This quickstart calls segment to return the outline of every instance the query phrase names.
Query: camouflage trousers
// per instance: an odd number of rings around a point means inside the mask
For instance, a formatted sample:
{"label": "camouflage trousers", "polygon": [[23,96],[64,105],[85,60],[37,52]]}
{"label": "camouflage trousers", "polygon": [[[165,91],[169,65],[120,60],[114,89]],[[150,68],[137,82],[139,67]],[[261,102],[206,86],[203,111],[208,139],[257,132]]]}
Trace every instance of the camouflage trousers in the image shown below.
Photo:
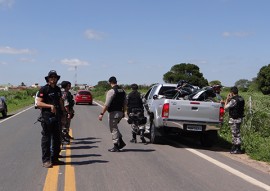
{"label": "camouflage trousers", "polygon": [[112,140],[114,144],[117,144],[119,140],[122,136],[122,135],[119,130],[118,128],[118,124],[122,118],[123,116],[123,112],[119,111],[111,111],[113,112],[109,112],[109,123],[110,131],[112,135]]}
{"label": "camouflage trousers", "polygon": [[232,136],[232,144],[235,145],[241,145],[241,136],[240,131],[241,123],[230,123],[231,130]]}

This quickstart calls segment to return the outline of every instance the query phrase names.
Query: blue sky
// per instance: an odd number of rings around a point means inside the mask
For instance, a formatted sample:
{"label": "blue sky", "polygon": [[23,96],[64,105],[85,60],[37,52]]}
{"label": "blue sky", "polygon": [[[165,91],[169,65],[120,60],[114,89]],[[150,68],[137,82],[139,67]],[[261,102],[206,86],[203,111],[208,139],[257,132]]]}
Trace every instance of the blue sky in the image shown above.
{"label": "blue sky", "polygon": [[107,80],[111,76],[116,76],[120,84],[127,84],[136,83],[149,85],[153,83],[163,82],[163,75],[170,70],[173,65],[183,63],[197,64],[207,81],[220,80],[224,86],[232,86],[238,79],[245,79],[252,80],[262,67],[270,63],[270,27],[269,22],[270,14],[269,10],[270,0],[139,0],[37,0],[0,0],[0,84],[9,84],[18,85],[23,81],[27,86],[37,83],[41,85],[45,83],[44,77],[48,74],[49,70],[54,69],[62,76],[60,80],[68,80],[73,83],[86,83],[90,85],[95,85],[100,81]]}

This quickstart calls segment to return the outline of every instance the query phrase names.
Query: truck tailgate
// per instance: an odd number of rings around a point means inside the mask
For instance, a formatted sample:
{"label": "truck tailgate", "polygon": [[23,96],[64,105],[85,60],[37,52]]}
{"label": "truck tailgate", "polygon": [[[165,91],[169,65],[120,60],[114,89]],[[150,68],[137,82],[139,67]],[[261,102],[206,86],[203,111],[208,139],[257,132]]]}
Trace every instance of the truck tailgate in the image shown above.
{"label": "truck tailgate", "polygon": [[215,123],[219,123],[219,117],[221,104],[220,103],[212,102],[202,102],[186,100],[170,100],[169,103],[169,118],[170,120],[183,121],[188,121],[193,122],[191,121],[198,122]]}

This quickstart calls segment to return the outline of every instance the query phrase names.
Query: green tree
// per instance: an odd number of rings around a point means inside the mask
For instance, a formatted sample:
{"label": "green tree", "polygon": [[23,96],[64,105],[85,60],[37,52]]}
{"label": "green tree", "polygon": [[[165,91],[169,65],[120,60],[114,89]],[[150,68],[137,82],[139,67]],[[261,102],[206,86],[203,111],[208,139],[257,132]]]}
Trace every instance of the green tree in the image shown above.
{"label": "green tree", "polygon": [[163,75],[163,78],[164,82],[169,83],[176,83],[180,80],[185,80],[194,85],[201,87],[206,86],[208,85],[208,81],[204,78],[202,73],[200,71],[199,67],[196,65],[188,63],[180,63],[182,64],[177,64],[173,66],[172,66],[171,70]]}
{"label": "green tree", "polygon": [[99,91],[106,91],[110,89],[111,89],[111,87],[108,83],[108,81],[104,81],[106,80],[102,81],[99,81],[97,85],[95,87],[96,90]]}
{"label": "green tree", "polygon": [[266,94],[270,94],[270,64],[267,65],[269,66],[263,66],[260,70],[257,76],[257,80],[259,88],[262,93],[266,95]]}
{"label": "green tree", "polygon": [[235,86],[239,88],[239,89],[246,90],[248,89],[251,83],[252,82],[246,79],[241,79],[235,82]]}
{"label": "green tree", "polygon": [[259,88],[258,82],[256,77],[254,78],[253,78],[248,88],[248,92],[256,92],[260,91]]}

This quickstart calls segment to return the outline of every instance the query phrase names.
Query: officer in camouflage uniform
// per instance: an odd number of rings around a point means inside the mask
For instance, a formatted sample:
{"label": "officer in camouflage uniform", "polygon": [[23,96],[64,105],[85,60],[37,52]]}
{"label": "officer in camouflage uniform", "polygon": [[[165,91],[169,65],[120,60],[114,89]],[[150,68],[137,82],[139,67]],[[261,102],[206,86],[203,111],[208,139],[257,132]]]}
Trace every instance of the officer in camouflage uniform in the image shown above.
{"label": "officer in camouflage uniform", "polygon": [[245,103],[244,99],[240,96],[238,94],[238,88],[236,87],[232,87],[230,93],[229,93],[225,102],[225,110],[229,110],[229,123],[231,127],[232,137],[232,143],[233,145],[230,152],[232,154],[240,154],[242,153],[241,146],[241,139],[240,128],[243,120],[244,114],[244,109]]}
{"label": "officer in camouflage uniform", "polygon": [[74,115],[74,111],[73,108],[74,104],[73,97],[70,92],[71,84],[69,81],[62,81],[61,86],[62,96],[64,107],[65,109],[61,119],[62,131],[62,143],[64,144],[68,144],[70,143],[70,139],[72,139],[74,138],[69,135],[70,125],[71,119],[72,119]]}
{"label": "officer in camouflage uniform", "polygon": [[[129,117],[128,123],[130,121],[132,121],[134,125],[134,121],[132,120],[132,116],[130,116],[135,110],[140,111],[141,114],[144,119],[144,109],[142,99],[140,92],[138,92],[138,86],[137,84],[133,84],[131,85],[132,91],[128,94],[127,101],[127,113]],[[132,138],[130,141],[130,142],[135,143],[137,143],[136,135],[139,134],[141,139],[142,143],[146,144],[146,141],[144,137],[145,128],[145,124],[138,123],[140,124],[135,126],[135,127],[139,129],[132,128]],[[138,120],[137,118],[136,120]]]}

